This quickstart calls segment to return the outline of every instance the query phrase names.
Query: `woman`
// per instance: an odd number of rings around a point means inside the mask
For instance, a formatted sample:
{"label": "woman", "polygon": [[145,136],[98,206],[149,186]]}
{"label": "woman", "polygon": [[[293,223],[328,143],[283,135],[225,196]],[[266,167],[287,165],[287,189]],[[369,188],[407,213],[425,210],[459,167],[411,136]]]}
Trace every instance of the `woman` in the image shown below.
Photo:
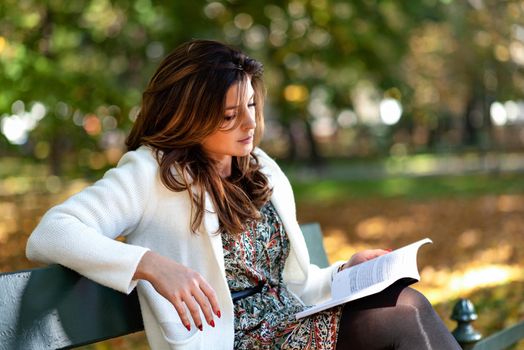
{"label": "woman", "polygon": [[[182,45],[163,60],[144,93],[140,113],[127,141],[128,150],[116,168],[109,170],[102,179],[46,213],[28,241],[27,255],[30,259],[65,265],[99,283],[126,293],[137,287],[147,336],[152,349],[375,349],[385,348],[414,349],[459,349],[425,298],[413,290],[396,285],[377,295],[296,321],[294,313],[329,298],[331,277],[339,270],[388,252],[380,249],[357,253],[348,261],[322,269],[310,264],[307,249],[296,218],[292,189],[287,179],[275,162],[256,146],[263,131],[263,92],[261,64],[229,46],[213,41],[196,40]],[[114,239],[125,235],[126,243]]]}

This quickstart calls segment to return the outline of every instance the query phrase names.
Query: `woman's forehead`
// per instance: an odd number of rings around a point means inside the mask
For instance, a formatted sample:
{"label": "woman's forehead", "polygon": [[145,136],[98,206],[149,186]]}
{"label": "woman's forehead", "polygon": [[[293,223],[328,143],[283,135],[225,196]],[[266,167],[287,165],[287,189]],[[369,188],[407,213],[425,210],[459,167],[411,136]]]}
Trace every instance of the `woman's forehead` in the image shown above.
{"label": "woman's forehead", "polygon": [[251,83],[251,80],[248,76],[244,81],[240,81],[233,84],[229,89],[226,95],[226,108],[233,107],[237,107],[240,102],[244,100],[250,100],[254,94],[254,90]]}

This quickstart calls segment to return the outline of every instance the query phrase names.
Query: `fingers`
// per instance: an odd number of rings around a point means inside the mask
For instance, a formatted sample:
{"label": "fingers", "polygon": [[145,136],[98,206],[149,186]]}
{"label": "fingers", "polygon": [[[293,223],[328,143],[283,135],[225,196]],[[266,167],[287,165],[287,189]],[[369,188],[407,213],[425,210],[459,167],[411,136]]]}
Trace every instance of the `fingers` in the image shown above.
{"label": "fingers", "polygon": [[374,249],[367,251],[366,258],[368,259],[372,259],[383,255],[388,253],[389,252],[388,250],[380,249]]}
{"label": "fingers", "polygon": [[217,297],[215,291],[199,273],[187,267],[161,255],[151,253],[143,258],[141,261],[143,268],[135,273],[136,277],[148,280],[159,293],[172,303],[185,327],[189,330],[191,329],[191,324],[190,320],[192,319],[196,327],[201,330],[203,329],[202,320],[202,315],[210,326],[214,327],[214,314],[220,317],[221,315]]}
{"label": "fingers", "polygon": [[198,274],[196,274],[188,281],[184,288],[173,294],[170,299],[176,310],[184,326],[189,330],[191,329],[189,316],[191,317],[196,327],[201,331],[203,330],[202,318],[200,311],[201,310],[206,322],[211,326],[215,327],[214,317],[213,313],[220,317],[221,315],[216,294],[211,286]]}
{"label": "fingers", "polygon": [[[184,299],[186,305],[193,319],[194,323],[201,332],[203,328],[199,310],[202,306],[199,307],[199,306],[195,300],[195,298],[191,295],[187,296],[187,294]],[[204,311],[205,307],[204,306],[203,311]]]}
{"label": "fingers", "polygon": [[187,313],[183,303],[182,304],[182,300],[178,298],[174,298],[171,302],[175,308],[183,324],[187,329],[189,331],[191,330],[190,321],[187,315]]}
{"label": "fingers", "polygon": [[184,326],[189,330],[191,330],[191,326],[190,317],[191,317],[196,327],[201,331],[203,330],[203,326],[200,311],[202,310],[208,324],[214,327],[214,323],[210,305],[206,301],[203,293],[196,291],[195,295],[185,292],[178,297],[173,298],[171,301],[175,308]]}
{"label": "fingers", "polygon": [[220,308],[219,306],[218,299],[214,290],[204,279],[200,285],[201,290],[209,302],[210,302],[211,308],[214,314],[220,318],[221,316]]}
{"label": "fingers", "polygon": [[389,250],[379,249],[369,249],[371,250],[366,250],[356,253],[349,259],[347,263],[345,263],[341,270],[346,268],[347,267],[353,266],[361,263],[378,257],[386,254],[390,252]]}
{"label": "fingers", "polygon": [[200,289],[196,291],[194,295],[193,294],[194,299],[199,306],[202,311],[207,322],[207,323],[213,327],[215,326],[213,318],[213,312],[211,304],[209,298],[205,295],[201,289]]}

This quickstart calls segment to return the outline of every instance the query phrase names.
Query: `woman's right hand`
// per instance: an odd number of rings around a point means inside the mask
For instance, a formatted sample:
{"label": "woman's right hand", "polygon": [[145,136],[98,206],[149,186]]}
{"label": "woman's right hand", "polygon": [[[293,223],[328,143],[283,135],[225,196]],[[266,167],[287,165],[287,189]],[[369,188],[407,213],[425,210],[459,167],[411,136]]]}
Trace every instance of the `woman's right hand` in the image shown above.
{"label": "woman's right hand", "polygon": [[221,315],[215,291],[207,281],[197,272],[173,260],[148,250],[144,255],[138,265],[135,273],[132,279],[141,279],[149,281],[158,292],[173,304],[182,322],[187,329],[190,330],[190,321],[184,305],[185,304],[190,313],[195,325],[202,331],[202,322],[199,311],[201,309],[208,324],[214,327],[213,313],[219,317]]}

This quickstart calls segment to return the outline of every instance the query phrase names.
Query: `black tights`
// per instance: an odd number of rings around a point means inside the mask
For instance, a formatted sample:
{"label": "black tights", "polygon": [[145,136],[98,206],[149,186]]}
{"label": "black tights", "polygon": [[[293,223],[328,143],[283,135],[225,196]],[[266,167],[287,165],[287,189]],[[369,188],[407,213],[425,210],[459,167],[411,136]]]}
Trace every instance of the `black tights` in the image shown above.
{"label": "black tights", "polygon": [[427,350],[438,350],[461,349],[451,334],[447,329],[426,298],[420,293],[410,288],[405,287],[402,283],[396,283],[382,292],[344,305],[338,336],[337,350],[349,349],[354,350],[363,349],[367,350],[382,349]]}

